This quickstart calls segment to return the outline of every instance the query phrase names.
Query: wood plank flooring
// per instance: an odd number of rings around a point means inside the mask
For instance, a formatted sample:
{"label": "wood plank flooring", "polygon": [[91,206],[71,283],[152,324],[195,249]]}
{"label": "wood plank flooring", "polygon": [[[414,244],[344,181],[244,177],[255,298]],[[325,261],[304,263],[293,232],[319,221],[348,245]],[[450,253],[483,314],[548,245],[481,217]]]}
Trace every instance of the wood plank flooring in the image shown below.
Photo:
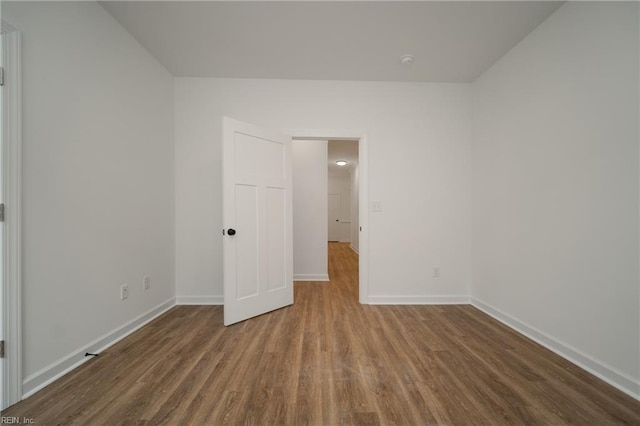
{"label": "wood plank flooring", "polygon": [[470,306],[369,306],[357,304],[357,255],[345,244],[330,244],[330,283],[295,283],[295,305],[225,328],[222,324],[222,306],[178,306],[40,392],[6,410],[2,415],[32,418],[38,425],[308,425],[429,425],[500,425],[504,424],[555,425],[571,424],[584,425],[640,424],[640,403]]}

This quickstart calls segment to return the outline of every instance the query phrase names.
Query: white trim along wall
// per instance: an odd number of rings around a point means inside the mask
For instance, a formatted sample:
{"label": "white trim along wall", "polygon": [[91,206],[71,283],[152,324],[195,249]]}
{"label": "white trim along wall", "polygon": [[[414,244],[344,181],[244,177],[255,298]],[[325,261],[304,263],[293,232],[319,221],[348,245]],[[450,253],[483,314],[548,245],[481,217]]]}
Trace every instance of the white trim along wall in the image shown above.
{"label": "white trim along wall", "polygon": [[514,318],[507,314],[473,297],[470,300],[470,304],[490,316],[512,329],[529,338],[599,378],[620,390],[637,399],[640,400],[640,395],[637,391],[638,384],[636,379],[616,369],[597,360],[580,350]]}
{"label": "white trim along wall", "polygon": [[150,310],[129,321],[121,326],[101,336],[89,343],[75,350],[64,357],[48,365],[36,372],[25,378],[23,388],[24,393],[23,398],[27,398],[69,372],[92,359],[92,357],[86,355],[86,353],[101,353],[110,347],[150,322],[162,315],[176,305],[174,297]]}

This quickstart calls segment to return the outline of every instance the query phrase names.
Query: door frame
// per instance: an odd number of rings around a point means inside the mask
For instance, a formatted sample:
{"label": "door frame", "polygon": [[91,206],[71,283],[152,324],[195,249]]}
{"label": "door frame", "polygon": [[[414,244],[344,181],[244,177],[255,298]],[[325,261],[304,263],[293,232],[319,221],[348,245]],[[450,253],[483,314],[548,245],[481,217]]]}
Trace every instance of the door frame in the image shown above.
{"label": "door frame", "polygon": [[369,201],[368,178],[368,143],[367,132],[363,130],[350,130],[314,129],[284,129],[283,133],[291,136],[293,140],[347,140],[358,141],[358,184],[359,226],[360,226],[358,251],[359,253],[359,304],[369,304],[369,226],[368,205]]}
{"label": "door frame", "polygon": [[21,51],[21,33],[2,19],[0,28],[3,36],[3,44],[2,48],[5,70],[3,117],[4,122],[2,139],[3,159],[3,174],[2,179],[5,208],[5,229],[2,284],[3,298],[2,310],[4,327],[5,353],[2,375],[2,408],[15,404],[22,399],[22,294],[21,277],[22,267],[21,248],[22,244],[21,229],[21,175],[22,118]]}

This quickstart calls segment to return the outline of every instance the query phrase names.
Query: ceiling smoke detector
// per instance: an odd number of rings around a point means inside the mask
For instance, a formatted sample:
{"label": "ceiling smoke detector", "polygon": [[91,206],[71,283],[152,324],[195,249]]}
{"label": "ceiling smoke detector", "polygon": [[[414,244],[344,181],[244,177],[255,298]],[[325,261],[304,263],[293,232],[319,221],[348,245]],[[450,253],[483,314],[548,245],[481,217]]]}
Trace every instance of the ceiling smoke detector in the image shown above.
{"label": "ceiling smoke detector", "polygon": [[402,64],[407,66],[412,64],[413,63],[415,58],[414,57],[413,55],[407,54],[408,55],[403,55],[400,59],[400,61]]}

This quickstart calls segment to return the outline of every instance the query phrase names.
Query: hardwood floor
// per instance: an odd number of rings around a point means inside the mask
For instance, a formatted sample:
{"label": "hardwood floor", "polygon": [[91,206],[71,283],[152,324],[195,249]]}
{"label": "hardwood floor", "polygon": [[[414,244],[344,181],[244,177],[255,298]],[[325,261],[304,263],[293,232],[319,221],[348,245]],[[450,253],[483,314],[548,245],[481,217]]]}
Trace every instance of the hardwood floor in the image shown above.
{"label": "hardwood floor", "polygon": [[357,304],[357,257],[347,244],[331,244],[329,260],[331,283],[295,283],[295,305],[225,328],[222,324],[222,306],[178,306],[33,396],[6,410],[2,415],[32,418],[39,425],[108,425],[125,424],[148,425],[219,425],[223,424],[290,425],[390,424],[415,425],[492,425],[507,424],[550,425],[573,424],[583,425],[640,424],[640,403],[470,306],[370,306]]}

